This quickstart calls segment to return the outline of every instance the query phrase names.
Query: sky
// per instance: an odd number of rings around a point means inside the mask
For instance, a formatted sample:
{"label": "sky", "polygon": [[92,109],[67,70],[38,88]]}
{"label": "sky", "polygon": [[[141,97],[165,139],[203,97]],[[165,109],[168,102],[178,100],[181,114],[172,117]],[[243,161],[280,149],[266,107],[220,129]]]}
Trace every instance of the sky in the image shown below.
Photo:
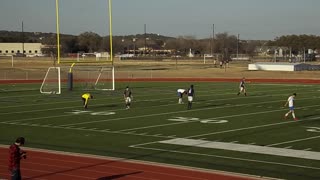
{"label": "sky", "polygon": [[[186,36],[192,36],[198,39],[211,37],[213,33],[213,23],[215,33],[222,33],[226,32],[231,35],[239,35],[240,39],[253,40],[272,40],[283,35],[304,34],[320,35],[320,25],[319,21],[320,17],[320,0],[112,0],[113,35],[121,36],[139,34],[144,34],[144,27],[145,23],[147,33],[153,33],[171,37]],[[56,21],[55,0],[1,0],[0,5],[0,30],[17,31],[21,31],[22,20],[24,24],[24,31],[29,32],[56,32]],[[102,36],[109,35],[109,21],[108,0],[59,0],[60,33],[78,35],[87,31],[95,32]]]}

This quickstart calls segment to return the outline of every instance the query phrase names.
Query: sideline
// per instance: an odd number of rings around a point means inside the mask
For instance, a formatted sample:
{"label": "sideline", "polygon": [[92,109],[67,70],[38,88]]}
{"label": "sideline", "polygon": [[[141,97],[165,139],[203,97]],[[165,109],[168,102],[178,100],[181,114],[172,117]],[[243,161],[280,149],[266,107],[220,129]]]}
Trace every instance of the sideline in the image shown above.
{"label": "sideline", "polygon": [[[267,179],[263,177],[253,175],[238,173],[223,171],[207,169],[188,166],[177,165],[171,164],[162,163],[137,160],[125,158],[120,158],[105,156],[94,155],[81,153],[66,152],[60,151],[42,149],[26,147],[23,147],[24,150],[43,153],[54,154],[70,156],[77,157],[90,158],[100,160],[115,161],[122,162],[126,162],[136,164],[140,164],[149,166],[153,166],[169,168],[175,169],[179,170],[194,171],[212,174],[213,175],[218,175],[227,176],[230,178],[234,177],[245,178],[259,180]],[[0,143],[0,151],[8,148],[10,146],[6,145],[1,145]],[[273,179],[271,178],[266,178],[269,179]],[[277,179],[272,178],[275,180]]]}
{"label": "sideline", "polygon": [[[216,142],[212,141],[200,140],[181,138],[177,138],[175,139],[160,141],[159,140],[160,143],[176,145],[181,145],[186,146],[197,147],[215,149],[227,150],[241,152],[250,153],[261,154],[278,156],[285,157],[297,158],[313,160],[320,160],[320,152],[308,151],[303,150],[299,150],[280,148],[263,146],[253,145],[240,144],[234,143]],[[315,138],[319,138],[320,136],[315,136],[317,137],[312,137]]]}

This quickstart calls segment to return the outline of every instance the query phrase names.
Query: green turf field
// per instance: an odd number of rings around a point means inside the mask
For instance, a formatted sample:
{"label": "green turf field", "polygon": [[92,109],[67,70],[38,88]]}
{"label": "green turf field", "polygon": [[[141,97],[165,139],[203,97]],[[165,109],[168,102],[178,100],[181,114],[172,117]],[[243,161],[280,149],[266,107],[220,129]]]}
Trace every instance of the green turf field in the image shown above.
{"label": "green turf field", "polygon": [[[116,83],[117,91],[89,91],[96,97],[89,102],[89,109],[85,112],[82,107],[81,94],[86,91],[76,90],[71,92],[65,91],[60,95],[45,95],[39,93],[39,84],[0,85],[0,144],[11,144],[18,135],[26,137],[26,146],[31,147],[102,155],[159,162],[263,176],[276,178],[291,179],[320,179],[320,86],[305,84],[247,84],[248,96],[237,96],[238,83],[194,83],[196,95],[192,110],[187,110],[186,97],[184,97],[185,104],[178,104],[176,89],[189,87],[191,83],[185,82],[175,83],[130,82],[133,93],[133,102],[130,110],[125,109],[123,94],[126,83]],[[291,117],[287,120],[283,119],[284,114],[288,111],[288,107],[282,108],[285,101],[293,92],[297,93],[295,104],[298,121],[294,121]]]}

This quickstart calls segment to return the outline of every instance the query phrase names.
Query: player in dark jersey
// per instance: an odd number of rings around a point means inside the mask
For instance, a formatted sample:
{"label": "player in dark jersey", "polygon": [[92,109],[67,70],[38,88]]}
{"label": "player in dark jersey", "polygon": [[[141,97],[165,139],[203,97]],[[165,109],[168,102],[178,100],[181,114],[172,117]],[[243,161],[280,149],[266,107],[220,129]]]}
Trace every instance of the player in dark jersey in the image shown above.
{"label": "player in dark jersey", "polygon": [[187,109],[191,109],[192,108],[192,104],[194,97],[195,94],[194,87],[195,86],[191,85],[187,92],[188,100],[188,104]]}
{"label": "player in dark jersey", "polygon": [[239,87],[239,91],[237,95],[241,95],[239,94],[244,93],[245,96],[247,96],[245,84],[245,78],[243,78],[240,83]]}
{"label": "player in dark jersey", "polygon": [[130,107],[132,99],[132,93],[130,88],[128,87],[130,86],[127,86],[124,92],[124,97],[126,108],[126,109],[130,109]]}

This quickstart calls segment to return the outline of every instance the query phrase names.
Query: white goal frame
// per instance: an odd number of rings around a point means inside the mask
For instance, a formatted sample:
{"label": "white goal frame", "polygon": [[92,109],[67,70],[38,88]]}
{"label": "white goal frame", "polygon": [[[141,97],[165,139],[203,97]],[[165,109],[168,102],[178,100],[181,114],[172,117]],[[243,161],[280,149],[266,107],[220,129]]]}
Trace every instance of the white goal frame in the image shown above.
{"label": "white goal frame", "polygon": [[98,90],[102,90],[104,91],[113,90],[111,91],[115,90],[115,77],[114,66],[111,67],[112,79],[112,88],[110,89],[104,89],[96,88],[96,84],[97,85],[99,81],[103,71],[105,68],[106,67],[102,67],[98,76],[95,82],[95,89]]}
{"label": "white goal frame", "polygon": [[[40,93],[45,94],[61,94],[61,72],[60,67],[49,67],[44,78],[40,88]],[[47,79],[49,73],[51,69],[56,69],[57,71],[57,75],[58,91],[44,91],[43,88],[45,85],[45,83]]]}
{"label": "white goal frame", "polygon": [[[61,74],[61,67],[49,67],[44,78],[40,88],[40,93],[43,94],[60,94],[62,93]],[[115,89],[115,70],[114,66],[110,67],[101,67],[100,71],[98,75],[95,79],[94,84],[94,88],[95,90],[110,91],[114,91]],[[98,88],[98,84],[101,79],[101,75],[102,75],[105,69],[111,69],[111,88]],[[48,75],[52,69],[57,70],[57,74],[53,75],[56,77],[56,81],[48,80],[52,82],[48,82],[51,83],[57,83],[56,88],[57,86],[57,90],[55,91],[48,91],[44,90],[45,84],[46,84],[48,79]],[[67,80],[66,84],[68,82]]]}

